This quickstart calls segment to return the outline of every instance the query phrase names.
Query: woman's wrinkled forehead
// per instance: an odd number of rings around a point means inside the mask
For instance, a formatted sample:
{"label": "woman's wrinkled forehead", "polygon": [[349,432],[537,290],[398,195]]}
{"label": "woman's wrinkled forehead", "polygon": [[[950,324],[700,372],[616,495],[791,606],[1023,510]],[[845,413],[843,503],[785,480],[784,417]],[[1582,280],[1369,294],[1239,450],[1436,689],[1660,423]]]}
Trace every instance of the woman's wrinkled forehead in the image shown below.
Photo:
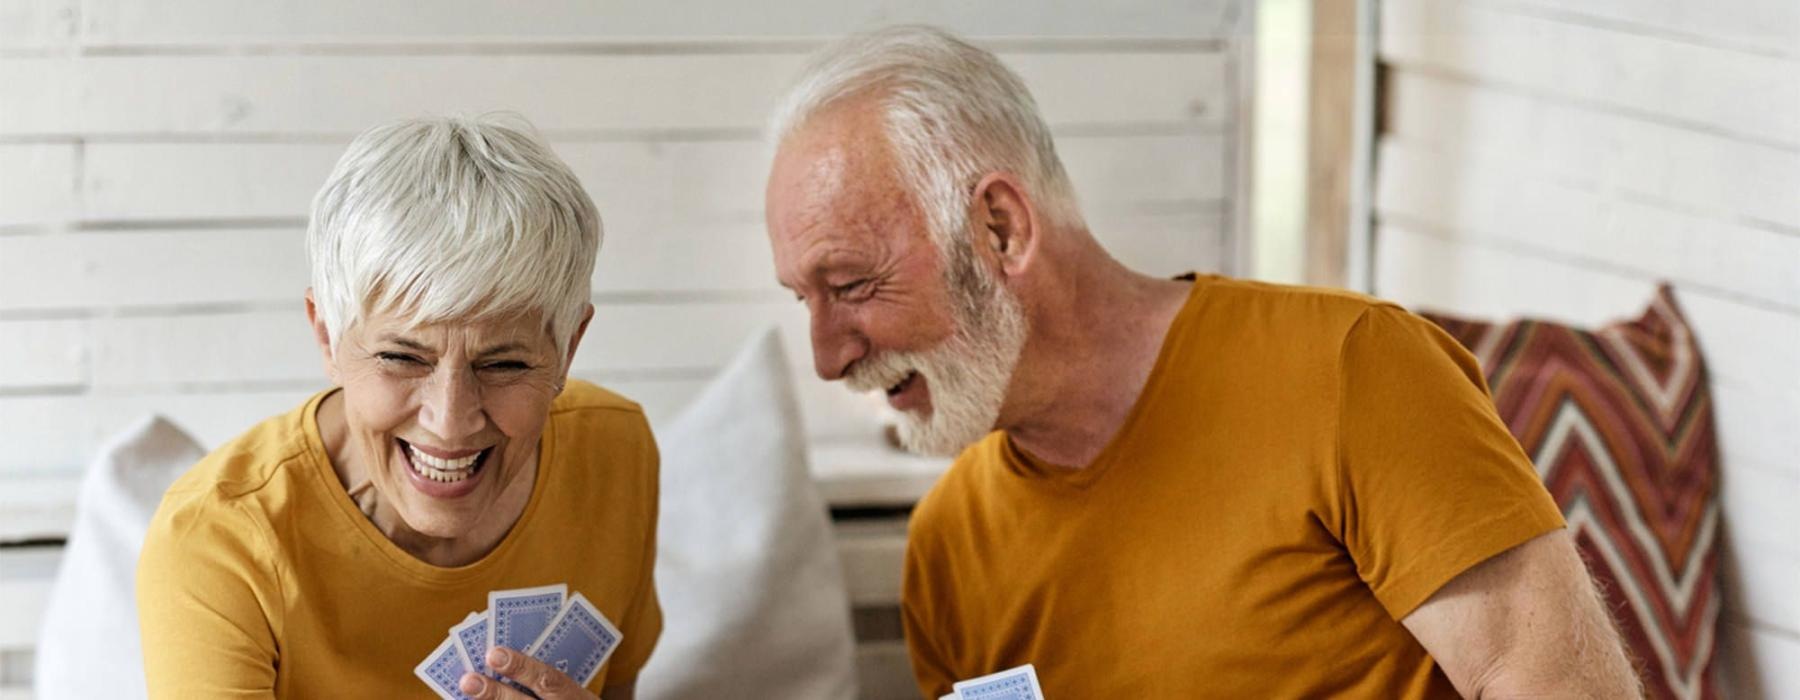
{"label": "woman's wrinkled forehead", "polygon": [[529,310],[519,311],[493,310],[465,317],[444,319],[418,318],[413,314],[392,310],[379,310],[366,313],[357,326],[365,340],[410,345],[422,345],[428,350],[445,351],[451,345],[480,354],[491,354],[503,351],[525,352],[539,354],[555,351],[556,346],[547,322],[540,312]]}

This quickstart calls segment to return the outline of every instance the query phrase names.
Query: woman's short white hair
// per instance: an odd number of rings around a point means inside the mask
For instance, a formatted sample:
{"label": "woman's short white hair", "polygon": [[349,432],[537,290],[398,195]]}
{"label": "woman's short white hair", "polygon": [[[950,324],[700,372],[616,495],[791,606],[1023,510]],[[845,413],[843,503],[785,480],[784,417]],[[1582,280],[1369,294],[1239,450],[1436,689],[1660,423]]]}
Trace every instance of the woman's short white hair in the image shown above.
{"label": "woman's short white hair", "polygon": [[871,95],[880,101],[887,136],[914,196],[926,213],[935,243],[947,252],[966,227],[971,189],[985,174],[1003,170],[1021,178],[1039,213],[1055,225],[1080,226],[1081,218],[1073,188],[1056,152],[1050,131],[1022,80],[990,53],[933,26],[905,25],[842,38],[813,55],[775,112],[770,137],[777,144],[813,116],[846,99]]}
{"label": "woman's short white hair", "polygon": [[482,320],[509,314],[540,312],[561,354],[584,315],[590,296],[591,276],[603,233],[597,207],[568,167],[537,136],[527,121],[509,114],[474,117],[420,118],[380,125],[357,136],[313,200],[307,240],[313,294],[334,349],[343,332],[369,312],[399,313],[415,324]]}

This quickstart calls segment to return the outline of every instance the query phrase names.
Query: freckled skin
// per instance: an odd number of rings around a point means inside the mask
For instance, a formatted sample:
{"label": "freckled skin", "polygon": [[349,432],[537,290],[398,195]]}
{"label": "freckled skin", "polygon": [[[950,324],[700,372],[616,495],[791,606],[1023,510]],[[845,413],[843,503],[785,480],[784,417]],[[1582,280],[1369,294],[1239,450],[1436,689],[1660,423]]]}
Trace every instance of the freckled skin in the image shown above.
{"label": "freckled skin", "polygon": [[[448,566],[476,561],[500,541],[522,513],[535,481],[538,443],[552,402],[566,379],[567,364],[537,314],[477,322],[456,322],[410,327],[392,314],[370,314],[343,332],[335,352],[323,341],[324,327],[308,303],[329,376],[344,389],[328,397],[319,410],[320,429],[335,470],[348,488],[367,481],[376,493],[372,522],[397,545],[430,563]],[[495,448],[483,463],[475,491],[454,499],[433,498],[411,485],[408,464],[395,438],[449,452]],[[567,357],[573,356],[586,322],[569,345]],[[513,348],[495,353],[481,354],[504,344]],[[400,337],[422,347],[402,345]]]}
{"label": "freckled skin", "polygon": [[938,252],[929,236],[926,218],[901,182],[875,110],[855,103],[823,113],[783,142],[774,160],[766,194],[767,225],[778,279],[805,301],[812,318],[811,331],[816,373],[824,380],[838,380],[859,360],[884,351],[917,351],[935,346],[954,331],[950,293],[944,281]]}

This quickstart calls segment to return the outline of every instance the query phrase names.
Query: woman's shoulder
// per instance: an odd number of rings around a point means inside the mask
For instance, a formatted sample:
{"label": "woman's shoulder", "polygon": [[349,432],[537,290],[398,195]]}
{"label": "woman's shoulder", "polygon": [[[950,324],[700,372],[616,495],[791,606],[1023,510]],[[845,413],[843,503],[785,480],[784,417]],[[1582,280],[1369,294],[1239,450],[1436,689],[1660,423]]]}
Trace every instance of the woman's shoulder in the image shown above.
{"label": "woman's shoulder", "polygon": [[554,401],[551,408],[551,415],[587,413],[615,414],[614,417],[643,419],[644,411],[638,403],[604,387],[580,379],[570,379],[563,390]]}
{"label": "woman's shoulder", "polygon": [[164,509],[174,506],[201,508],[238,500],[268,489],[289,465],[306,457],[309,447],[304,422],[305,410],[316,402],[314,397],[291,411],[265,419],[210,452],[180,477],[165,493]]}

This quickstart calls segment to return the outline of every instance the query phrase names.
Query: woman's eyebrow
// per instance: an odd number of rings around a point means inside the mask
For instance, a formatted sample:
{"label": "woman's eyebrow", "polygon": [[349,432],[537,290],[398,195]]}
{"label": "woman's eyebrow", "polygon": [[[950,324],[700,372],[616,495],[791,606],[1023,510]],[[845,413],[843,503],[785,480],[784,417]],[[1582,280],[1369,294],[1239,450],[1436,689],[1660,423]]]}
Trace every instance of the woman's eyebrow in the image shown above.
{"label": "woman's eyebrow", "polygon": [[505,342],[482,350],[477,353],[476,357],[486,357],[513,351],[529,349],[524,344],[517,342]]}
{"label": "woman's eyebrow", "polygon": [[433,349],[419,342],[406,337],[394,334],[385,334],[378,339],[382,342],[392,343],[418,352],[428,353],[433,352]]}

